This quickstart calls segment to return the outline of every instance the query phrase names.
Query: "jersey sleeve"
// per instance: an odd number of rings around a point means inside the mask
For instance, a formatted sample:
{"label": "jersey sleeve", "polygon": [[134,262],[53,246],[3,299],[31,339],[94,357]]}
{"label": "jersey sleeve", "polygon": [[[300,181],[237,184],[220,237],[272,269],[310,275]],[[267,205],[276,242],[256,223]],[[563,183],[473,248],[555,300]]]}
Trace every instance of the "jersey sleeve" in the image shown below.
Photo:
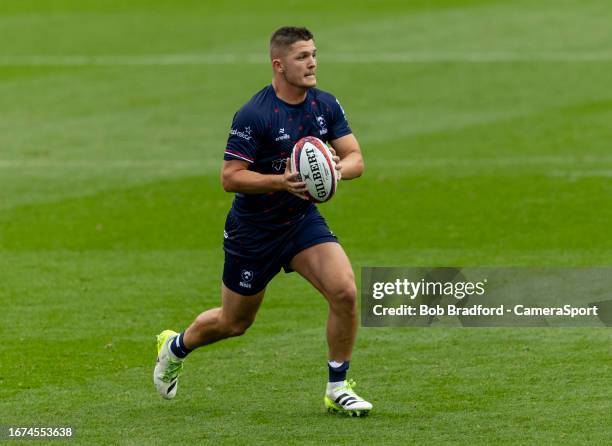
{"label": "jersey sleeve", "polygon": [[261,144],[263,133],[263,129],[259,115],[255,110],[247,106],[245,106],[238,111],[234,116],[224,154],[224,160],[234,160],[238,159],[252,163],[254,162]]}
{"label": "jersey sleeve", "polygon": [[331,123],[329,131],[329,139],[333,140],[352,133],[352,131],[348,123],[345,113],[338,100],[334,96],[330,95],[329,107],[331,108]]}

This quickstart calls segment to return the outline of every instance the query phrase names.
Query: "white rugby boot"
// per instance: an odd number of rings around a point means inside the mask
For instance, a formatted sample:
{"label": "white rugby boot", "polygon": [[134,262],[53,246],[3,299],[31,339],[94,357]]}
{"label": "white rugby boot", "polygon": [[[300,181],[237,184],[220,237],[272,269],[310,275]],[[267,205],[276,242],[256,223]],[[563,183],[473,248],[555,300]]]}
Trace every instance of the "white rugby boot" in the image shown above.
{"label": "white rugby boot", "polygon": [[354,380],[345,381],[343,384],[339,386],[328,383],[324,400],[325,404],[329,412],[336,413],[343,413],[352,416],[358,417],[367,415],[373,408],[372,404],[359,397],[353,390],[356,384]]}
{"label": "white rugby boot", "polygon": [[179,334],[171,330],[163,330],[157,337],[157,360],[153,375],[153,380],[156,387],[161,396],[166,399],[171,399],[176,396],[178,385],[178,377],[183,369],[183,360],[175,357],[170,350],[170,344],[175,338]]}

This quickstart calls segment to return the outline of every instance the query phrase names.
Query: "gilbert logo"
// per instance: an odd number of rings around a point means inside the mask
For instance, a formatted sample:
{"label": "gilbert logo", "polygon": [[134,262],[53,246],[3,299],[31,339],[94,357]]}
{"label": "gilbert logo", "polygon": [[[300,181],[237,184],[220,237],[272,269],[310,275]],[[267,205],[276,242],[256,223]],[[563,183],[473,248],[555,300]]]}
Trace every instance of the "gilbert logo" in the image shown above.
{"label": "gilbert logo", "polygon": [[306,153],[312,177],[311,179],[314,183],[317,195],[320,198],[324,198],[326,194],[324,181],[317,159],[316,153],[314,148],[309,145],[306,149]]}

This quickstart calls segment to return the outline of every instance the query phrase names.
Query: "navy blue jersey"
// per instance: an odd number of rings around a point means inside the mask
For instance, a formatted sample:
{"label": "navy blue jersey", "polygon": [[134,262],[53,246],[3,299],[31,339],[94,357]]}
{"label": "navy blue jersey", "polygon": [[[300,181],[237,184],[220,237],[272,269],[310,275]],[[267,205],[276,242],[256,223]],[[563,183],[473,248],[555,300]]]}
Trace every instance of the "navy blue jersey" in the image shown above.
{"label": "navy blue jersey", "polygon": [[[286,166],[286,160],[290,155],[294,144],[304,136],[314,136],[327,142],[352,133],[340,104],[333,95],[315,88],[308,89],[305,101],[299,104],[288,104],[277,97],[272,85],[268,85],[256,94],[235,114],[229,136],[224,156],[224,160],[243,160],[249,163],[248,169],[263,174],[283,174]],[[247,222],[264,227],[275,228],[293,224],[302,219],[307,211],[313,204],[285,191],[260,194],[248,194],[236,193],[231,212]]]}

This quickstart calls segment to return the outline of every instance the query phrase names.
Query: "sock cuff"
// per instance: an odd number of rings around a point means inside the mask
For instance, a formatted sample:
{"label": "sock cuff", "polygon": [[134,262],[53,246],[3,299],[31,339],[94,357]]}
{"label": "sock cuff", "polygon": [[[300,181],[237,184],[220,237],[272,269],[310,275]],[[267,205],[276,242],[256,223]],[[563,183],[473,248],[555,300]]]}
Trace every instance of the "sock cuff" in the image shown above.
{"label": "sock cuff", "polygon": [[328,365],[331,370],[338,372],[342,372],[348,370],[350,361],[339,362],[335,361],[328,361]]}
{"label": "sock cuff", "polygon": [[170,349],[177,358],[181,359],[187,356],[192,350],[187,348],[184,343],[183,339],[184,335],[184,332],[182,332],[174,338],[170,344]]}
{"label": "sock cuff", "polygon": [[184,333],[186,332],[182,332],[179,334],[178,341],[178,345],[184,352],[188,353],[192,351],[192,349],[187,348],[184,342]]}
{"label": "sock cuff", "polygon": [[349,361],[339,362],[331,360],[333,361],[328,361],[328,375],[329,377],[328,382],[335,383],[342,382],[346,379],[347,371],[349,367]]}

